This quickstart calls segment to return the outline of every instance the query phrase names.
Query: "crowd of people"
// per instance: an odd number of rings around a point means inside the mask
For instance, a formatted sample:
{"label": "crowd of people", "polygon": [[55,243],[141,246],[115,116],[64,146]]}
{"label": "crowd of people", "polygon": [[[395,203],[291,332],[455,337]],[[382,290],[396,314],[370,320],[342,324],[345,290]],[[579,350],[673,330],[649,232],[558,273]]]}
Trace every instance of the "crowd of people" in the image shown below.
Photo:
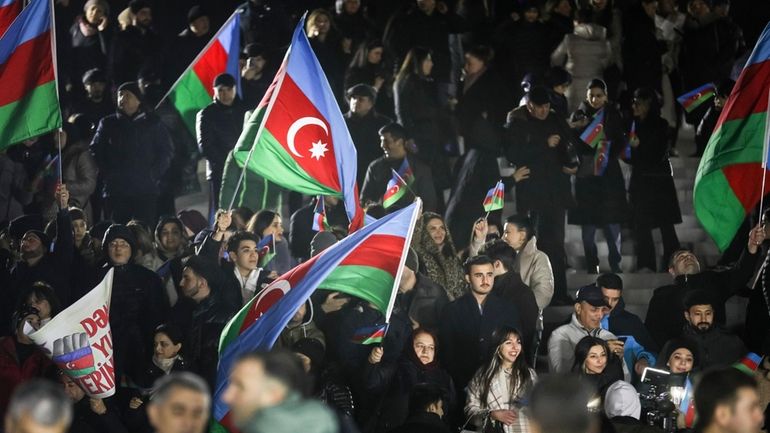
{"label": "crowd of people", "polygon": [[[227,168],[245,121],[267,92],[297,23],[306,9],[305,30],[343,114],[357,153],[357,182],[366,214],[377,219],[422,198],[423,210],[406,257],[386,338],[375,347],[352,342],[360,329],[383,324],[382,312],[364,300],[320,287],[294,315],[270,352],[249,353],[235,363],[222,397],[232,422],[245,432],[446,432],[585,433],[693,429],[688,409],[670,389],[696,382],[697,431],[757,433],[770,398],[769,228],[750,217],[718,269],[706,269],[692,251],[681,248],[675,227],[682,219],[670,161],[683,121],[695,125],[696,156],[701,156],[749,49],[726,0],[560,0],[511,2],[410,0],[205,1],[192,7],[183,1],[67,0],[54,3],[63,128],[0,151],[0,351],[0,416],[6,415],[5,432],[201,432],[208,424],[217,377],[219,336],[230,319],[273,280],[347,236],[348,219],[344,202],[337,197],[302,197],[249,172],[241,206],[228,210],[235,174]],[[95,287],[114,268],[110,314],[117,392],[112,398],[93,399],[47,357],[28,336]],[[163,97],[234,10],[241,15],[240,77],[220,73],[210,84],[214,100],[197,113],[193,135]],[[625,309],[620,243],[624,226],[634,237],[635,273],[670,272],[673,282],[654,291],[644,320]],[[566,223],[581,226],[586,271],[597,278],[571,298],[567,286]],[[205,159],[210,214],[175,207],[175,198],[200,188],[196,172],[199,159]],[[507,193],[515,193],[515,211],[485,213],[482,204],[488,189],[501,178]],[[678,107],[673,96],[709,82],[715,85],[715,97],[688,114]],[[734,295],[749,297],[743,329],[727,329],[726,300]],[[383,200],[394,171],[401,173],[408,167],[408,191],[394,204]],[[547,306],[571,306],[555,330],[543,323]],[[609,272],[601,273],[595,235],[601,229],[607,242]],[[665,386],[671,409],[660,409],[654,374],[670,376]],[[751,352],[760,355],[749,375],[729,367]],[[603,130],[596,144],[583,133],[599,120]],[[313,230],[319,200],[325,209],[323,230]],[[656,253],[652,230],[660,230],[663,248]],[[258,244],[271,236],[268,255]]]}

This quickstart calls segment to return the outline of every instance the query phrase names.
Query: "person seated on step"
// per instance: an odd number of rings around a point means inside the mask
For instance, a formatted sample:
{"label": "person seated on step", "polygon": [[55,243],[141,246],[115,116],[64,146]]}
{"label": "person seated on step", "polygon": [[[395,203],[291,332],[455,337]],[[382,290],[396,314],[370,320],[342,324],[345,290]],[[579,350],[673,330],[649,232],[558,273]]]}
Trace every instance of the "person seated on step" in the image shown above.
{"label": "person seated on step", "polygon": [[659,347],[667,341],[677,336],[685,323],[685,320],[681,313],[683,306],[683,299],[688,292],[695,290],[704,290],[712,294],[714,301],[715,324],[725,324],[725,303],[728,299],[746,286],[754,271],[759,256],[756,246],[764,240],[764,232],[756,227],[750,232],[747,251],[745,250],[736,264],[728,268],[703,270],[699,259],[692,251],[684,249],[673,252],[669,262],[669,272],[674,279],[673,284],[660,287],[655,290],[649,304],[645,320],[645,325]]}
{"label": "person seated on step", "polygon": [[681,332],[681,336],[694,340],[698,346],[700,365],[704,370],[712,367],[726,367],[739,360],[747,351],[743,341],[736,335],[714,322],[714,302],[711,293],[701,290],[689,292],[684,300],[684,315],[686,322]]}

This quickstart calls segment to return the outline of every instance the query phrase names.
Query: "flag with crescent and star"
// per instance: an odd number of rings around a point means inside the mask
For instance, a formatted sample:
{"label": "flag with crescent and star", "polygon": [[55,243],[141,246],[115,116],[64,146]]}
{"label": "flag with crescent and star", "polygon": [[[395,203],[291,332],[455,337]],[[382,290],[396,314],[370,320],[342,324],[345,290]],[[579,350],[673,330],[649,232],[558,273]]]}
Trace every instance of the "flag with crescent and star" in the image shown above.
{"label": "flag with crescent and star", "polygon": [[392,170],[392,179],[387,183],[386,191],[383,197],[383,207],[387,209],[399,201],[405,194],[410,185],[414,184],[414,174],[410,166],[407,158],[404,158],[402,163],[398,171]]}
{"label": "flag with crescent and star", "polygon": [[244,306],[223,329],[219,345],[219,361],[214,399],[214,417],[227,431],[232,431],[232,420],[229,415],[229,407],[221,399],[228,385],[228,377],[233,365],[240,355],[255,350],[269,350],[301,305],[305,303],[318,287],[338,291],[358,297],[374,305],[384,315],[384,322],[388,323],[393,307],[406,257],[416,222],[421,212],[422,202],[418,199],[411,205],[371,223],[281,276],[264,289]]}
{"label": "flag with crescent and star", "polygon": [[305,34],[303,17],[297,25],[288,51],[266,95],[252,114],[240,136],[233,155],[238,164],[276,184],[307,195],[319,195],[339,197],[343,200],[350,223],[350,232],[363,226],[363,211],[360,206],[357,184],[357,153],[336,99]]}

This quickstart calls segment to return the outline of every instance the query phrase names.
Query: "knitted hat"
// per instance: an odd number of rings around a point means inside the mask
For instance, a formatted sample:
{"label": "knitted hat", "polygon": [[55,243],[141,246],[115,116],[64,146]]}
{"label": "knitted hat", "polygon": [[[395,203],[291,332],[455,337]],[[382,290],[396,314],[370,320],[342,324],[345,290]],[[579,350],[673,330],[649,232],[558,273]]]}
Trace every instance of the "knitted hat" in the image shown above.
{"label": "knitted hat", "polygon": [[621,380],[619,380],[610,385],[605,394],[604,409],[608,418],[623,416],[631,417],[639,420],[641,413],[641,405],[639,397],[634,387],[630,384]]}
{"label": "knitted hat", "polygon": [[102,69],[98,68],[93,68],[88,70],[83,74],[82,78],[82,82],[84,85],[93,83],[98,82],[106,83],[107,79],[106,75]]}
{"label": "knitted hat", "polygon": [[202,17],[207,17],[208,13],[199,5],[195,5],[190,8],[188,12],[187,17],[188,23],[191,23],[196,20]]}
{"label": "knitted hat", "polygon": [[133,82],[126,82],[120,85],[117,90],[119,92],[129,92],[133,94],[141,103],[142,99],[142,94],[140,90],[137,82],[131,81]]}
{"label": "knitted hat", "polygon": [[26,214],[28,215],[23,215],[16,218],[11,221],[8,227],[9,234],[16,240],[20,240],[27,231],[34,230],[43,230],[45,223],[42,216],[38,214]]}
{"label": "knitted hat", "polygon": [[333,245],[337,242],[337,238],[332,232],[328,231],[323,231],[316,234],[311,241],[310,245],[311,253],[311,258],[319,254],[324,250]]}
{"label": "knitted hat", "polygon": [[550,97],[546,88],[538,85],[531,88],[531,89],[528,93],[528,97],[530,102],[536,105],[542,105],[550,103]]}
{"label": "knitted hat", "polygon": [[693,357],[693,369],[696,369],[699,365],[700,349],[697,342],[689,338],[683,337],[678,337],[672,339],[665,343],[659,354],[656,364],[656,368],[661,368],[666,369],[670,357],[677,349],[684,348],[690,351]]}
{"label": "knitted hat", "polygon": [[82,209],[73,207],[68,210],[68,211],[71,221],[82,220],[87,221],[84,211]]}
{"label": "knitted hat", "polygon": [[25,236],[29,235],[33,235],[37,237],[41,243],[43,247],[44,251],[49,251],[51,242],[51,238],[42,231],[40,230],[29,230],[23,235]]}
{"label": "knitted hat", "polygon": [[221,73],[215,77],[213,83],[213,87],[217,87],[221,86],[228,87],[233,87],[236,85],[236,81],[234,77],[227,73]]}
{"label": "knitted hat", "polygon": [[133,259],[136,251],[136,240],[131,230],[127,226],[120,224],[113,224],[106,231],[103,238],[102,249],[104,254],[108,257],[108,246],[110,242],[116,239],[122,239],[130,245],[131,249],[131,259]]}

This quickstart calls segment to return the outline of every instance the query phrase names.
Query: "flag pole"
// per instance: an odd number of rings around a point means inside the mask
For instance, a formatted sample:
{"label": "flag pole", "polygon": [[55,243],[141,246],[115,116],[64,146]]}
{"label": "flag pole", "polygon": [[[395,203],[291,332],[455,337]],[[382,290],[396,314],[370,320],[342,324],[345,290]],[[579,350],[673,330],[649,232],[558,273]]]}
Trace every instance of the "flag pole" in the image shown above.
{"label": "flag pole", "polygon": [[768,146],[770,139],[770,91],[768,91],[768,107],[766,113],[766,123],[765,127],[763,148],[762,165],[762,179],[759,211],[761,223],[764,223],[764,214],[763,210],[764,202],[765,188],[768,160]]}
{"label": "flag pole", "polygon": [[[51,31],[52,66],[53,70],[57,102],[59,102],[57,106],[61,123],[63,123],[63,120],[61,114],[61,105],[59,98],[58,65],[58,53],[56,37],[55,4],[54,0],[48,0],[50,11],[49,15]],[[58,141],[58,179],[59,185],[63,185],[62,144],[62,138],[64,134],[63,127],[60,123],[60,125],[57,131]]]}
{"label": "flag pole", "polygon": [[[224,29],[227,27],[237,14],[241,13],[242,9],[239,7],[234,11],[226,21],[214,35],[211,39],[196,56],[188,66],[180,75],[155,106],[156,111],[160,106],[176,87],[185,75],[198,61],[217,39]],[[206,86],[212,85],[214,83],[202,83]]]}
{"label": "flag pole", "polygon": [[[392,313],[401,278],[408,253],[411,244],[415,226],[418,218],[421,214],[422,200],[417,196],[414,201],[416,207],[412,214],[410,222],[410,228],[407,232],[402,253],[395,277],[393,287],[384,318],[386,324],[389,324],[389,319]],[[383,337],[387,334],[389,327],[387,327]]]}

